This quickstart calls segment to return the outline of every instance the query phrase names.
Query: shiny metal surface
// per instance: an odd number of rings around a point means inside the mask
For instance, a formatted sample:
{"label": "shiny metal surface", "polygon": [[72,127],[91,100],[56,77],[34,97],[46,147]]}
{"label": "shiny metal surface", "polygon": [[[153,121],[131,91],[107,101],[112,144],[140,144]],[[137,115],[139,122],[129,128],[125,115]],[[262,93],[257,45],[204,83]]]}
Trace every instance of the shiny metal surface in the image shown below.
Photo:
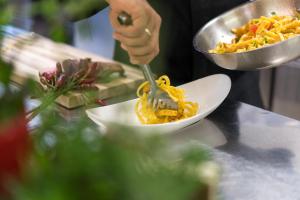
{"label": "shiny metal surface", "polygon": [[[237,102],[225,101],[216,111],[207,118],[193,125],[173,134],[169,135],[172,142],[179,145],[188,142],[194,142],[204,144],[210,149],[215,160],[220,164],[222,171],[222,176],[220,184],[220,197],[224,200],[283,200],[293,200],[300,199],[300,122],[268,111],[264,110],[242,103]],[[67,124],[72,125],[72,119],[81,116],[80,113],[85,111],[79,109],[75,110],[67,110],[58,106],[59,114],[64,117]],[[126,100],[121,97],[118,99],[112,99],[107,102],[110,104]],[[33,126],[38,124],[38,117],[32,123]],[[37,104],[28,99],[28,103]],[[125,98],[133,98],[134,95]]]}
{"label": "shiny metal surface", "polygon": [[194,46],[198,51],[203,53],[212,61],[221,67],[233,70],[253,70],[274,67],[286,62],[293,60],[300,56],[300,35],[282,42],[247,52],[237,53],[215,54],[207,52],[214,48],[220,41],[229,43],[234,36],[231,32],[231,29],[239,27],[246,23],[251,19],[260,17],[261,16],[269,16],[273,12],[279,15],[294,15],[296,8],[300,8],[300,0],[258,0],[253,2],[249,2],[233,9],[223,14],[209,22],[197,33],[194,39]]}
{"label": "shiny metal surface", "polygon": [[216,161],[220,163],[223,171],[220,187],[220,191],[221,199],[228,200],[265,200],[269,199],[292,200],[300,199],[300,122],[268,111],[264,110],[242,103],[226,101],[220,108],[205,120],[184,131],[173,136],[177,142],[188,141],[193,141],[204,142],[210,146],[216,146],[212,151]]}

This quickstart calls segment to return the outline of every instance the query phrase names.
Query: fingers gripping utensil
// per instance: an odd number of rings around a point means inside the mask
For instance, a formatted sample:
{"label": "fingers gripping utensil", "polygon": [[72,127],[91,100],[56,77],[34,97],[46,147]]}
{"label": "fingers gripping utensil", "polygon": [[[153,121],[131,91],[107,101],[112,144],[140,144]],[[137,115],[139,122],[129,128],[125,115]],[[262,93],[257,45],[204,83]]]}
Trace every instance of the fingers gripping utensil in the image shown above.
{"label": "fingers gripping utensil", "polygon": [[[173,100],[169,95],[168,93],[162,90],[158,87],[156,82],[153,76],[153,74],[149,65],[147,64],[141,64],[140,67],[144,73],[145,79],[149,82],[150,86],[150,91],[148,99],[149,104],[153,107],[155,111],[161,110],[164,109],[174,110],[178,110],[178,103]],[[131,16],[127,13],[125,12],[121,12],[118,17],[118,21],[121,25],[128,26],[132,25],[133,23]]]}

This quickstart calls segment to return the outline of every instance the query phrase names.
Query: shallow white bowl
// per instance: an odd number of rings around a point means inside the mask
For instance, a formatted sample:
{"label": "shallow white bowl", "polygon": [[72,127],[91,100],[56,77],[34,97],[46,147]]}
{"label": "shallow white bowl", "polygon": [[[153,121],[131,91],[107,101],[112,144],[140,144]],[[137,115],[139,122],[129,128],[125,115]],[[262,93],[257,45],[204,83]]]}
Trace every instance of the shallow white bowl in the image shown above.
{"label": "shallow white bowl", "polygon": [[179,87],[184,89],[186,94],[186,100],[188,101],[197,102],[199,105],[199,109],[198,113],[194,116],[190,118],[174,122],[162,124],[146,125],[141,124],[136,115],[134,109],[137,99],[132,100],[116,104],[92,109],[86,110],[88,117],[101,127],[105,128],[107,124],[108,125],[117,124],[128,126],[143,132],[161,132],[165,133],[175,131],[193,124],[209,115],[211,113],[222,103],[227,96],[230,90],[231,86],[231,82],[230,78],[226,75],[221,74],[217,74],[200,79],[183,85]]}

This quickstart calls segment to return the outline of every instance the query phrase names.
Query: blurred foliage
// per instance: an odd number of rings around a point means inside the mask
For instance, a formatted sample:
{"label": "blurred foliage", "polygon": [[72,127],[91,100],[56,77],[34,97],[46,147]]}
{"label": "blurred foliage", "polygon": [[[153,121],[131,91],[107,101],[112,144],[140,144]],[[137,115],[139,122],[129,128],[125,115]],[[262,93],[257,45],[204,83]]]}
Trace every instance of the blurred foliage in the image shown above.
{"label": "blurred foliage", "polygon": [[0,16],[0,25],[6,24],[11,21],[14,17],[14,13],[15,13],[14,7],[11,4],[10,5],[8,0],[0,0],[1,15]]}
{"label": "blurred foliage", "polygon": [[42,20],[51,27],[48,31],[49,31],[49,35],[53,40],[58,41],[66,42],[69,38],[68,32],[66,30],[66,24],[71,21],[83,19],[93,14],[108,5],[105,0],[81,0],[77,1],[71,0],[40,0],[34,2],[32,6],[32,15],[42,16]]}
{"label": "blurred foliage", "polygon": [[59,118],[51,109],[42,114],[42,126],[33,134],[34,144],[34,153],[28,166],[28,170],[23,182],[14,189],[14,199],[27,200],[67,200],[100,199],[105,200],[122,199],[126,200],[155,199],[174,200],[191,199],[198,189],[203,186],[195,170],[209,159],[209,154],[199,146],[174,149],[160,137],[155,135],[142,136],[131,129],[114,126],[107,135],[101,136],[98,130],[83,116],[78,120],[69,124]]}
{"label": "blurred foliage", "polygon": [[0,123],[3,123],[8,120],[12,118],[19,113],[23,106],[22,103],[22,93],[18,92],[13,92],[11,88],[9,86],[9,78],[11,77],[12,71],[12,67],[9,65],[0,60],[1,71],[0,74]]}
{"label": "blurred foliage", "polygon": [[13,66],[10,64],[6,63],[0,59],[0,70],[1,68],[0,75],[0,125],[20,114],[24,114],[24,101],[23,101],[26,95],[30,93],[31,94],[38,93],[37,90],[39,88],[39,84],[38,84],[32,80],[28,79],[24,84],[23,86],[18,88],[14,85],[12,85],[10,81],[11,77],[13,74]]}
{"label": "blurred foliage", "polygon": [[56,21],[57,23],[57,19],[61,20],[60,16],[61,17],[65,17],[68,19],[66,20],[82,19],[86,17],[93,12],[99,10],[108,5],[105,0],[81,0],[77,1],[71,0],[38,0],[40,1],[35,1],[33,5],[33,14],[40,14],[44,16],[46,20],[52,21]]}

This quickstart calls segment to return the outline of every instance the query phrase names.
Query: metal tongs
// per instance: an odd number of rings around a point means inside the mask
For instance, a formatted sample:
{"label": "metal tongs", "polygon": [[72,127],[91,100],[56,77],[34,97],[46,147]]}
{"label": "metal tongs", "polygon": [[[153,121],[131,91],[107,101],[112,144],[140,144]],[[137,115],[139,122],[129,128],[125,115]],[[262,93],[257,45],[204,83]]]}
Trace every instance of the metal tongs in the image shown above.
{"label": "metal tongs", "polygon": [[[178,103],[173,100],[169,95],[168,93],[162,90],[158,87],[150,67],[148,64],[141,64],[143,65],[139,65],[143,72],[146,80],[149,82],[150,86],[150,92],[148,98],[148,103],[152,106],[155,111],[166,109],[171,110],[178,110]],[[118,15],[118,20],[121,25],[128,26],[132,25],[133,23],[131,16],[125,12],[121,12],[119,16]]]}

